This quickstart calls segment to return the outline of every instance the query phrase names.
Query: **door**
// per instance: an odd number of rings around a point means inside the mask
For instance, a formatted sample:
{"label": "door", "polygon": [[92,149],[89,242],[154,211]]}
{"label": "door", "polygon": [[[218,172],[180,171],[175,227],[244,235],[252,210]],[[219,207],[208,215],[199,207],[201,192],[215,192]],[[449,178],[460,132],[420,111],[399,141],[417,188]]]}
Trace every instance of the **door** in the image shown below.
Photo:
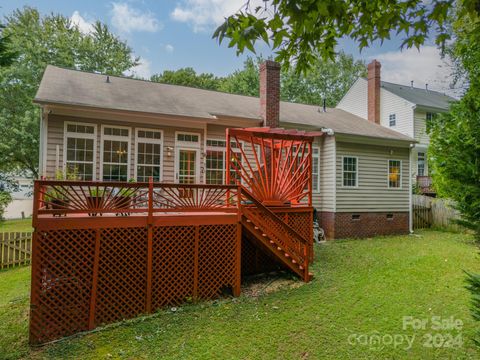
{"label": "door", "polygon": [[[198,183],[199,165],[199,149],[188,149],[180,148],[177,149],[176,172],[176,182],[180,184],[193,184]],[[179,189],[179,198],[191,198],[193,195],[193,189]]]}

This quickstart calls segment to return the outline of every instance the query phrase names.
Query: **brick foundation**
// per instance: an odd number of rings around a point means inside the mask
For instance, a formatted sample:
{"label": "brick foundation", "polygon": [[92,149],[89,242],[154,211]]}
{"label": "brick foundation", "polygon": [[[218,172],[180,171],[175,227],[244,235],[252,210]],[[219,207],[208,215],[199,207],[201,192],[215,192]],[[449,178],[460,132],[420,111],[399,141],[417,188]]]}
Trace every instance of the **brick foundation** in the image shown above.
{"label": "brick foundation", "polygon": [[319,212],[318,214],[320,225],[324,230],[327,239],[356,238],[364,238],[379,235],[388,235],[407,234],[409,231],[409,212],[371,212],[347,213]]}

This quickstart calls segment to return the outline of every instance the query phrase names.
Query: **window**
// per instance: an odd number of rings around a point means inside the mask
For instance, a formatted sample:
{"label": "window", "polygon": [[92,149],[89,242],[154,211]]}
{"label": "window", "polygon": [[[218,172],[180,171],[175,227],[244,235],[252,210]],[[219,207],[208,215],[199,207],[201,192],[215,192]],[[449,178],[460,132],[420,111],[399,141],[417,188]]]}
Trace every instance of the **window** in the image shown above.
{"label": "window", "polygon": [[[226,153],[226,140],[215,140],[207,139],[206,174],[206,184],[225,184]],[[235,162],[237,158],[241,161],[240,150],[236,143],[232,143],[232,150],[236,152],[237,157],[232,155],[232,161]],[[241,181],[241,177],[237,175],[236,170],[231,170],[230,173],[231,183],[235,184],[237,181]]]}
{"label": "window", "polygon": [[417,175],[420,176],[425,176],[425,153],[423,152],[418,152],[417,163]]}
{"label": "window", "polygon": [[354,157],[343,157],[343,186],[346,187],[355,187],[357,186],[358,178],[358,158]]}
{"label": "window", "polygon": [[136,131],[136,179],[140,182],[147,182],[151,176],[155,182],[161,181],[162,153],[162,131],[158,130],[138,129]]}
{"label": "window", "polygon": [[427,112],[426,115],[426,128],[427,132],[431,132],[430,131],[432,125],[432,121],[436,118],[436,114],[435,113]]}
{"label": "window", "polygon": [[320,192],[320,149],[315,147],[313,148],[312,159],[312,191],[315,192]]}
{"label": "window", "polygon": [[399,160],[389,160],[388,163],[388,176],[389,188],[401,188],[401,161]]}
{"label": "window", "polygon": [[396,114],[390,114],[389,117],[389,126],[392,127],[396,126]]}
{"label": "window", "polygon": [[177,141],[182,142],[195,143],[199,143],[199,135],[197,134],[181,133],[177,133]]}
{"label": "window", "polygon": [[65,132],[64,147],[66,155],[65,158],[65,172],[77,174],[75,176],[82,180],[94,180],[95,157],[96,126],[91,124],[71,123],[65,123]]}
{"label": "window", "polygon": [[129,162],[130,134],[130,128],[112,127],[102,126],[102,179],[105,181],[127,181],[129,176]]}

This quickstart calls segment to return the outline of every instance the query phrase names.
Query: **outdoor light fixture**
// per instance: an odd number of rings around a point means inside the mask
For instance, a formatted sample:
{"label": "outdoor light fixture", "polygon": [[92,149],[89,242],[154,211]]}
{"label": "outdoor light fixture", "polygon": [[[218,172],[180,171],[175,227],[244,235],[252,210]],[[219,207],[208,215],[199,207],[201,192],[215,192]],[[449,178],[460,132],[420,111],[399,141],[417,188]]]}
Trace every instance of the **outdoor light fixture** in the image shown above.
{"label": "outdoor light fixture", "polygon": [[167,152],[167,156],[170,156],[168,157],[172,156],[173,147],[167,146],[166,148]]}

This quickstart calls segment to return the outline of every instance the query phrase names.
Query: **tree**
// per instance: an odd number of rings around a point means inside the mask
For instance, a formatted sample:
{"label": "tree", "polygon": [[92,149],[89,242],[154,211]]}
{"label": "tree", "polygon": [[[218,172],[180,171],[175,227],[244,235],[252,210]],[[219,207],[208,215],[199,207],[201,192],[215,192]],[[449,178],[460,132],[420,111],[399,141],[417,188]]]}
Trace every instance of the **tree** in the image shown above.
{"label": "tree", "polygon": [[326,105],[330,107],[335,107],[357,78],[367,75],[366,66],[364,62],[359,60],[355,60],[352,55],[348,55],[343,52],[339,52],[332,61],[331,59],[324,60],[318,56],[307,71],[300,75],[296,68],[285,70],[282,75],[281,95],[283,100],[308,104],[317,105],[322,104],[324,99],[326,100]]}
{"label": "tree", "polygon": [[[296,65],[297,71],[304,71],[315,63],[317,53],[324,59],[334,59],[335,49],[339,39],[350,38],[362,49],[368,47],[374,42],[388,40],[394,33],[404,37],[402,47],[418,47],[424,44],[430,33],[435,34],[435,43],[442,47],[450,37],[447,25],[448,12],[453,6],[455,0],[435,0],[431,1],[413,0],[408,1],[360,0],[305,0],[301,1],[281,0],[266,0],[264,6],[253,7],[249,1],[235,14],[226,18],[223,24],[218,27],[213,35],[220,43],[229,38],[229,47],[236,47],[238,53],[242,53],[247,49],[255,53],[254,46],[257,41],[263,41],[272,47],[276,55],[276,60],[287,66],[292,63]],[[462,13],[480,13],[480,6],[478,0],[462,0]]]}
{"label": "tree", "polygon": [[197,74],[193,68],[189,67],[185,68],[182,68],[174,71],[170,70],[166,70],[162,73],[153,75],[150,80],[156,82],[178,85],[188,86],[212,90],[218,90],[221,83],[222,79],[217,77],[210,73],[203,73]]}
{"label": "tree", "polygon": [[42,18],[36,9],[26,8],[14,11],[11,15],[6,17],[6,23],[2,35],[8,37],[11,46],[18,54],[10,67],[0,68],[0,134],[2,138],[0,145],[0,171],[29,170],[34,176],[38,175],[39,124],[40,114],[39,108],[32,103],[45,68],[49,64],[75,69],[120,75],[125,71],[138,64],[138,58],[132,57],[132,51],[126,44],[111,33],[106,26],[98,22],[94,25],[92,33],[84,34],[65,16],[52,14]]}
{"label": "tree", "polygon": [[2,30],[6,27],[2,24],[0,24],[0,67],[4,67],[9,66],[12,64],[14,60],[17,55],[11,48],[10,43],[10,38],[6,36],[5,37]]}
{"label": "tree", "polygon": [[261,57],[254,58],[248,57],[244,64],[243,69],[237,70],[225,78],[219,89],[220,90],[229,93],[252,96],[259,96],[259,64],[264,61]]}

